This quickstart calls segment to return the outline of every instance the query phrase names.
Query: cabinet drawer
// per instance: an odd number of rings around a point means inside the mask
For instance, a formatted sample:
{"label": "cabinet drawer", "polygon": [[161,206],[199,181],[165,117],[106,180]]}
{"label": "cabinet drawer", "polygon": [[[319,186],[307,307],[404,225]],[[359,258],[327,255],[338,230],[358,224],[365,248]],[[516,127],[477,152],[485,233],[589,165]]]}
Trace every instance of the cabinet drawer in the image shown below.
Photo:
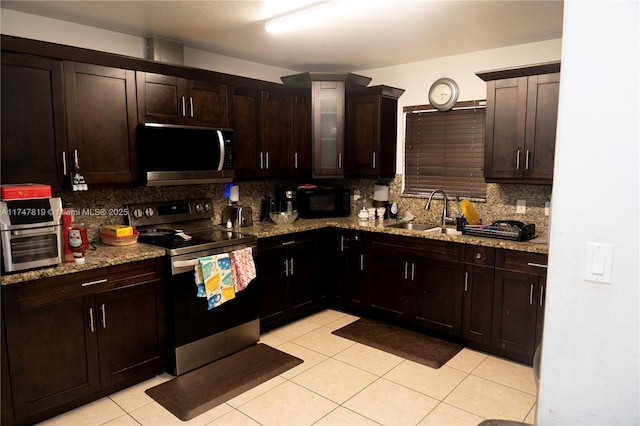
{"label": "cabinet drawer", "polygon": [[546,272],[546,270],[548,259],[548,255],[544,254],[523,252],[511,250],[497,249],[496,256],[495,267],[498,268],[529,273],[542,274]]}
{"label": "cabinet drawer", "polygon": [[314,242],[314,235],[312,230],[307,232],[301,232],[283,236],[271,237],[258,240],[258,245],[259,251],[292,246]]}
{"label": "cabinet drawer", "polygon": [[21,309],[55,302],[67,299],[96,293],[98,291],[103,291],[138,283],[154,280],[163,276],[163,265],[162,258],[154,259],[118,265],[70,274],[36,280],[7,286],[3,286],[3,305],[6,310]]}
{"label": "cabinet drawer", "polygon": [[485,266],[494,266],[495,254],[495,248],[480,246],[474,246],[470,245],[465,247],[465,263],[467,263]]}

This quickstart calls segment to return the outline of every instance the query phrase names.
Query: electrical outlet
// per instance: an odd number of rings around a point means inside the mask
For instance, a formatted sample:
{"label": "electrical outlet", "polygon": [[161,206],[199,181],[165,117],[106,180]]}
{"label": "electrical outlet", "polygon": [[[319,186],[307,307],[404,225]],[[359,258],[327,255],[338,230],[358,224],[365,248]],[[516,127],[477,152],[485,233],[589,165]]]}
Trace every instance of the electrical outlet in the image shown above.
{"label": "electrical outlet", "polygon": [[526,201],[524,200],[517,200],[516,211],[516,213],[523,214],[526,212]]}

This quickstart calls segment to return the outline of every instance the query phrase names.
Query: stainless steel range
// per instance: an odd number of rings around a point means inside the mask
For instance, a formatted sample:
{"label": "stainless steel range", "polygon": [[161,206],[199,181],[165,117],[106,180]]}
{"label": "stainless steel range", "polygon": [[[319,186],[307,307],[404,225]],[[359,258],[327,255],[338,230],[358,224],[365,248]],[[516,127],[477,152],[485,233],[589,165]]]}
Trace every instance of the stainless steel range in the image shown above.
{"label": "stainless steel range", "polygon": [[170,350],[168,371],[176,375],[180,375],[256,343],[259,339],[259,292],[257,280],[253,280],[247,288],[237,293],[235,298],[209,311],[206,298],[196,297],[197,289],[194,278],[194,267],[201,257],[231,252],[249,247],[256,251],[257,237],[213,226],[213,204],[211,199],[196,199],[191,200],[131,204],[127,206],[129,224],[136,227],[139,233],[139,242],[155,245],[166,249],[167,257],[166,265],[167,327]]}

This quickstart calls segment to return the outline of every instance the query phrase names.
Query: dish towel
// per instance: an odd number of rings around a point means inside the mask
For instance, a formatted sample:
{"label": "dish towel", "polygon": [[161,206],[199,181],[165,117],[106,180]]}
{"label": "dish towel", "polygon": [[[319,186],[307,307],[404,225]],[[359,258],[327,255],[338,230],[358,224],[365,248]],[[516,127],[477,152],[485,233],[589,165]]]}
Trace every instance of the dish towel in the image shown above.
{"label": "dish towel", "polygon": [[228,253],[218,255],[202,257],[199,261],[202,270],[202,274],[208,305],[208,309],[210,310],[226,302],[235,298],[235,293],[231,270],[231,263]]}
{"label": "dish towel", "polygon": [[249,284],[256,276],[256,270],[251,248],[249,247],[243,249],[237,250],[230,253],[231,264],[231,268],[235,292],[238,292],[246,288]]}
{"label": "dish towel", "polygon": [[206,297],[206,292],[204,282],[202,267],[200,262],[198,262],[194,268],[194,277],[197,288],[197,297]]}

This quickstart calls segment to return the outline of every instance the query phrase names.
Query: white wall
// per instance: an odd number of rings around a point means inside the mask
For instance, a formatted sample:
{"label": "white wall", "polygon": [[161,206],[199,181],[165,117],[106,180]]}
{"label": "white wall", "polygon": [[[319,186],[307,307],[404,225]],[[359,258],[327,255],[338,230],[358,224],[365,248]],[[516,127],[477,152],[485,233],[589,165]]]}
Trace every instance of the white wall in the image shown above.
{"label": "white wall", "polygon": [[[639,277],[639,128],[640,106],[639,85],[639,5],[638,1],[592,2],[566,1],[565,8],[559,113],[550,232],[550,249],[540,390],[537,417],[540,425],[605,425],[640,424]],[[599,284],[584,280],[586,242],[614,244],[612,284]]]}

